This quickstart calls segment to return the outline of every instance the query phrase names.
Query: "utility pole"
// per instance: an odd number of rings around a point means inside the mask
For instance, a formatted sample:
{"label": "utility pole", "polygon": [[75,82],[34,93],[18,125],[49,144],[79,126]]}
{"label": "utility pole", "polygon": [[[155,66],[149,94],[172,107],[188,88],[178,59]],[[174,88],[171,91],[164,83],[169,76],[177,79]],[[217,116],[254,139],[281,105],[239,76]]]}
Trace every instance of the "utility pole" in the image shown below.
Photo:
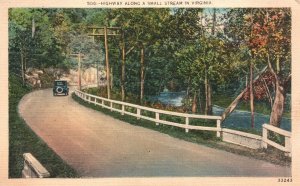
{"label": "utility pole", "polygon": [[110,68],[109,57],[108,40],[108,36],[116,36],[121,35],[117,32],[121,30],[121,28],[119,27],[109,27],[105,26],[103,27],[89,27],[89,29],[92,29],[93,33],[88,35],[91,36],[104,36],[105,52],[106,69],[107,83],[107,93],[108,97],[106,98],[110,99],[111,95],[111,87]]}
{"label": "utility pole", "polygon": [[[254,53],[250,51],[251,55],[250,64],[250,78],[249,76],[250,80],[249,84],[250,88],[249,86],[250,91],[249,89],[250,97],[250,102],[251,118],[251,127],[254,128],[255,121],[253,120],[255,120],[254,113],[254,94],[253,90],[254,92],[253,81],[253,75],[254,59]],[[251,27],[250,38],[253,38],[253,25],[254,27],[253,22],[253,9],[251,9]]]}
{"label": "utility pole", "polygon": [[[206,97],[206,101],[205,114],[209,115],[212,114],[212,103],[211,98],[212,100],[211,95],[212,97],[211,89],[211,85],[208,75],[208,65],[206,65],[205,74],[205,81]],[[215,34],[216,18],[216,10],[214,7],[213,12],[213,19],[211,31],[211,34],[214,38]]]}
{"label": "utility pole", "polygon": [[111,91],[110,83],[111,85],[110,78],[111,80],[110,73],[110,69],[109,58],[108,43],[107,32],[107,28],[105,25],[104,30],[105,46],[105,51],[106,67],[107,83],[107,91],[108,99],[110,99],[110,94],[111,96],[110,89]]}
{"label": "utility pole", "polygon": [[213,12],[213,20],[212,31],[212,35],[215,36],[215,32],[216,18],[216,10],[214,7]]}
{"label": "utility pole", "polygon": [[[97,61],[96,62],[96,76],[97,80],[96,81],[98,89],[99,87],[99,65]],[[93,27],[92,31],[92,35],[91,35],[93,39],[93,43],[95,43],[95,34],[94,36],[95,32],[95,30]],[[99,41],[99,46],[101,46],[100,42]],[[99,62],[101,62],[100,59],[99,57]]]}
{"label": "utility pole", "polygon": [[81,60],[84,56],[84,54],[83,54],[79,52],[79,53],[70,54],[70,56],[74,56],[78,58],[78,89],[81,90]]}
{"label": "utility pole", "polygon": [[125,101],[125,63],[126,59],[125,46],[125,35],[123,30],[122,33],[122,66],[121,71],[122,69],[121,76],[121,89],[122,101]]}

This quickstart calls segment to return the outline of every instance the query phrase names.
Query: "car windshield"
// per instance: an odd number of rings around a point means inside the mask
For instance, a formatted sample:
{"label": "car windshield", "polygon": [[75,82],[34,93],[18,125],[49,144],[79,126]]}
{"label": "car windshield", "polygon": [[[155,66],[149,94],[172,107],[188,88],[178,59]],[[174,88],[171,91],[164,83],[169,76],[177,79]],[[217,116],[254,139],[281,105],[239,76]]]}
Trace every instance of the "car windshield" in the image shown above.
{"label": "car windshield", "polygon": [[57,86],[65,86],[67,82],[65,81],[55,81],[54,85]]}

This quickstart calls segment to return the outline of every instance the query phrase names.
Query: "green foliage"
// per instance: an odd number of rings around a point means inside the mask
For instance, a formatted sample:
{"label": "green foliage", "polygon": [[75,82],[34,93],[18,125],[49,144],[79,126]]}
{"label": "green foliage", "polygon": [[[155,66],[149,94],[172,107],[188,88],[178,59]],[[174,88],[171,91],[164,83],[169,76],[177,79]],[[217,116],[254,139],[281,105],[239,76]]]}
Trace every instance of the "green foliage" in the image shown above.
{"label": "green foliage", "polygon": [[[291,10],[288,8],[251,8],[247,9],[231,9],[228,14],[225,32],[231,39],[235,46],[241,48],[243,52],[240,56],[245,58],[245,61],[249,64],[253,63],[257,66],[267,66],[270,73],[274,80],[269,84],[269,99],[271,103],[274,102],[270,118],[270,124],[279,127],[284,110],[284,99],[280,99],[280,97],[285,97],[290,88],[289,86],[291,78]],[[258,91],[254,91],[257,97],[262,97],[268,91],[261,88],[268,85],[261,85],[258,89]],[[236,50],[235,53],[241,53],[240,51]]]}
{"label": "green foliage", "polygon": [[30,87],[23,86],[20,79],[14,75],[10,75],[9,80],[9,178],[20,178],[22,170],[24,166],[23,160],[23,153],[31,152],[45,167],[50,173],[51,177],[61,178],[70,177],[78,177],[77,173],[69,166],[51,149],[28,127],[23,119],[19,115],[17,110],[18,104],[22,97],[31,90]]}
{"label": "green foliage", "polygon": [[75,56],[79,54],[84,55],[82,59],[81,60],[81,65],[85,68],[87,68],[91,66],[96,66],[96,62],[98,64],[104,60],[104,54],[101,49],[99,45],[94,42],[93,41],[87,34],[82,34],[80,35],[73,35],[72,34],[70,43],[68,45],[70,56],[67,58],[72,62],[68,64],[68,65],[74,68],[78,66],[78,58]]}
{"label": "green foliage", "polygon": [[262,9],[258,8],[251,8],[247,9],[232,9],[228,12],[225,30],[226,35],[232,39],[236,46],[245,50],[245,53],[248,53],[248,57],[256,58],[255,63],[270,63],[269,68],[273,70],[277,75],[282,76],[281,78],[285,78],[290,75],[291,49],[290,51],[291,43],[291,11],[287,8],[266,8]]}
{"label": "green foliage", "polygon": [[16,8],[15,8],[9,10],[9,52],[11,57],[19,60],[9,60],[10,70],[20,74],[20,68],[21,62],[19,62],[21,55],[23,58],[23,65],[25,70],[29,67],[42,68],[40,67],[55,66],[60,61],[62,60],[63,56],[61,53],[60,49],[56,44],[55,32],[47,10],[45,9]]}
{"label": "green foliage", "polygon": [[268,139],[269,139],[274,142],[283,146],[285,146],[285,136],[279,134],[272,131],[268,131]]}
{"label": "green foliage", "polygon": [[[66,69],[77,67],[77,58],[72,57],[68,54],[81,52],[85,54],[82,64],[83,68],[94,67],[98,64],[104,65],[104,37],[95,37],[94,42],[87,35],[90,31],[88,26],[96,26],[121,27],[124,37],[126,57],[125,68],[125,92],[134,96],[140,95],[141,79],[141,72],[144,71],[145,95],[158,95],[165,87],[172,91],[186,91],[194,94],[198,93],[199,102],[204,102],[205,95],[204,86],[206,77],[212,86],[212,99],[217,95],[225,92],[231,95],[238,95],[245,87],[250,61],[254,62],[255,68],[260,69],[269,63],[273,70],[282,80],[281,85],[290,83],[291,53],[290,48],[291,14],[290,9],[284,8],[267,9],[263,8],[208,9],[194,8],[168,8],[156,9],[152,8],[104,9],[72,9],[11,8],[9,12],[9,65],[10,71],[21,76],[21,55],[23,60],[24,71],[30,67],[40,68],[47,67],[56,67]],[[108,38],[110,64],[113,76],[113,88],[116,93],[121,91],[121,51],[123,39],[120,35]],[[141,63],[141,48],[145,49],[144,62]],[[212,17],[216,11],[216,20]],[[272,96],[275,90],[270,88]],[[287,85],[287,93],[291,87]]]}

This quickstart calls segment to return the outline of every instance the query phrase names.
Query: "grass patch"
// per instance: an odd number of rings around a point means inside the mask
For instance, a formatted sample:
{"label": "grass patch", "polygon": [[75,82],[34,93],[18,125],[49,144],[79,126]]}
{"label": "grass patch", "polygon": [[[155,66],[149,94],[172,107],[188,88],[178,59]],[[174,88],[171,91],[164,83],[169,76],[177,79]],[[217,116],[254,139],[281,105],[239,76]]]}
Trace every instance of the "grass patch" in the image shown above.
{"label": "grass patch", "polygon": [[268,139],[280,145],[285,146],[285,136],[278,134],[272,131],[269,131],[268,134]]}
{"label": "grass patch", "polygon": [[155,118],[156,117],[155,112],[148,111],[146,110],[141,110],[141,115],[151,118]]}
{"label": "grass patch", "polygon": [[[247,128],[233,127],[226,127],[226,128],[239,131],[248,133],[257,135],[262,136],[262,132],[254,128]],[[224,126],[223,128],[225,128]]]}
{"label": "grass patch", "polygon": [[9,78],[9,178],[20,178],[23,167],[23,153],[29,152],[40,161],[43,166],[50,172],[51,177],[57,177],[61,178],[72,177],[79,177],[75,170],[65,163],[53,150],[49,148],[45,142],[41,139],[29,128],[25,122],[19,115],[17,111],[19,102],[23,96],[31,91],[31,87],[22,86],[21,80],[15,76],[11,75]]}

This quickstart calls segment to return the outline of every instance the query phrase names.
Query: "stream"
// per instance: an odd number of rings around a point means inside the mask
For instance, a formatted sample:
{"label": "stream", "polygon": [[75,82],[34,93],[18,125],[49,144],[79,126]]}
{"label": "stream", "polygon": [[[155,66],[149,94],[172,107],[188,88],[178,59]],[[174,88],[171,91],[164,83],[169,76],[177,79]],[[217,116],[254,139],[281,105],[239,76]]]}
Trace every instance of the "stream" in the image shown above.
{"label": "stream", "polygon": [[[235,110],[224,120],[221,127],[232,128],[232,127],[236,128],[251,129],[251,114],[249,111]],[[158,101],[162,103],[167,105],[180,106],[182,105],[182,101],[185,95],[185,91],[179,92],[171,92],[165,91],[160,93],[160,95],[156,96],[150,96],[149,99],[151,101]],[[261,131],[262,129],[262,125],[269,122],[270,117],[271,116],[258,113],[254,113],[255,129]],[[283,117],[281,123],[281,128],[288,131],[291,131],[291,120],[292,119]],[[221,115],[225,109],[219,106],[215,105],[213,107],[213,115]]]}

